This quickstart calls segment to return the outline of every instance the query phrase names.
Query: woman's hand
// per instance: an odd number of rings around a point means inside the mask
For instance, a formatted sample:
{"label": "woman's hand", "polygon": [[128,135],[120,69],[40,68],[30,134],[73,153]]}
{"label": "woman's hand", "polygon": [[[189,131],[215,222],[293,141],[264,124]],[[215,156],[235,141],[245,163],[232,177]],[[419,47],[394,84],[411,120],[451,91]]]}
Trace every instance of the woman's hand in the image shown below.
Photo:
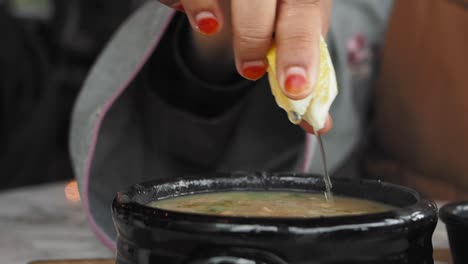
{"label": "woman's hand", "polygon": [[[201,33],[194,35],[195,45],[202,49],[208,58],[211,52],[214,58],[219,58],[220,51],[219,47],[223,46],[225,55],[234,57],[236,70],[247,79],[256,80],[264,75],[268,66],[266,60],[266,55],[273,43],[273,34],[277,52],[277,66],[278,80],[285,95],[292,99],[302,99],[311,93],[317,78],[319,63],[319,38],[327,34],[331,4],[331,0],[206,0],[181,0],[179,7],[183,6],[191,25],[196,32]],[[320,133],[324,133],[330,129],[332,123],[330,119]],[[307,131],[313,133],[310,124],[300,125]],[[233,53],[226,52],[226,45],[232,45]]]}

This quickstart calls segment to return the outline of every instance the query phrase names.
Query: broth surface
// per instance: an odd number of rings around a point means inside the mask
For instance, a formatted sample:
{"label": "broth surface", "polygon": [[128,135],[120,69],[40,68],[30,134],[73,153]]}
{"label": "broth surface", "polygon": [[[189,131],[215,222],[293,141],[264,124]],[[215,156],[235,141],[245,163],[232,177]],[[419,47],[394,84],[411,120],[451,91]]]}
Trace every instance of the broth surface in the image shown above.
{"label": "broth surface", "polygon": [[341,196],[334,196],[333,201],[327,201],[324,194],[300,192],[262,191],[234,191],[230,192],[217,192],[201,194],[189,195],[166,199],[149,203],[148,206],[163,209],[182,212],[216,215],[238,216],[249,217],[303,217],[307,218],[324,216],[355,215],[382,212],[394,209],[394,207],[381,203],[360,199]]}

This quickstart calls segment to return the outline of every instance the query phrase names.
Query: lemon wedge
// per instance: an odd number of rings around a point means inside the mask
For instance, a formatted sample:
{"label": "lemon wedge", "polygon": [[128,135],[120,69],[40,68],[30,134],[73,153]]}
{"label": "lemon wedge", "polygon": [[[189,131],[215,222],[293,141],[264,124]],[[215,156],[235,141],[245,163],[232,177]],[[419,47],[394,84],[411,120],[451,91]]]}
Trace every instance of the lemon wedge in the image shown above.
{"label": "lemon wedge", "polygon": [[318,77],[312,93],[304,99],[298,100],[294,100],[290,99],[284,95],[277,80],[276,68],[276,49],[274,45],[267,54],[268,65],[268,77],[272,93],[278,106],[285,110],[287,113],[290,121],[295,124],[299,124],[302,119],[306,121],[317,131],[323,128],[327,119],[328,113],[331,106],[338,93],[335,71],[328,50],[327,45],[323,38],[320,39],[320,59]]}

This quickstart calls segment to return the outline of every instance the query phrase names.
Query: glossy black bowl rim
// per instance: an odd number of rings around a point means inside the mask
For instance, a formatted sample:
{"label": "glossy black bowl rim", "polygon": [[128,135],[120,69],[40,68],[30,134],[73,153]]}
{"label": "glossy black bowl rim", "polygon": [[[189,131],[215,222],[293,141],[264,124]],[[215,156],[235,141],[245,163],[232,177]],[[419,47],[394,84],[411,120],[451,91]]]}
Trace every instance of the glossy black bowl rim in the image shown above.
{"label": "glossy black bowl rim", "polygon": [[[450,203],[443,205],[440,210],[440,217],[443,222],[447,224],[455,224],[464,225],[468,227],[468,200],[464,201],[462,201]],[[460,214],[463,210],[464,214],[465,215],[460,215]]]}
{"label": "glossy black bowl rim", "polygon": [[[269,232],[268,228],[288,226],[287,233],[299,233],[303,234],[321,232],[319,233],[360,229],[365,230],[388,226],[405,228],[409,224],[416,222],[420,225],[414,228],[424,228],[424,223],[431,224],[437,217],[437,207],[435,203],[424,195],[410,188],[376,180],[350,179],[333,179],[332,182],[342,182],[360,184],[376,184],[408,192],[416,198],[417,202],[411,205],[385,212],[361,215],[341,216],[311,218],[277,217],[238,217],[202,214],[179,212],[151,207],[131,200],[127,194],[139,188],[147,188],[152,186],[174,182],[232,177],[234,178],[232,173],[215,173],[190,176],[181,178],[165,179],[149,181],[132,186],[126,191],[117,193],[112,205],[113,217],[118,220],[130,221],[134,224],[147,227],[162,227],[170,229],[193,229],[208,228],[213,231],[210,226],[217,224],[216,231],[231,231],[233,225],[245,225],[245,230],[237,230],[237,232],[252,232],[252,228]],[[322,179],[320,175],[301,173],[289,173],[290,177],[304,178],[311,177]],[[285,173],[268,173],[267,177],[283,175]]]}

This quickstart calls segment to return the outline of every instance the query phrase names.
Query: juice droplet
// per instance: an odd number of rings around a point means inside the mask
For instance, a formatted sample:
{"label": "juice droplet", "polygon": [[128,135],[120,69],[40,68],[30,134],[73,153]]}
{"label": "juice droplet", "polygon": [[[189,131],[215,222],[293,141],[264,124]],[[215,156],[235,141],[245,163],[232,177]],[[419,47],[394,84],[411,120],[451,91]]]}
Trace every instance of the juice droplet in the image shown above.
{"label": "juice droplet", "polygon": [[298,114],[298,113],[294,111],[290,111],[289,113],[288,111],[288,118],[292,123],[297,125],[298,124],[302,121],[302,116]]}

